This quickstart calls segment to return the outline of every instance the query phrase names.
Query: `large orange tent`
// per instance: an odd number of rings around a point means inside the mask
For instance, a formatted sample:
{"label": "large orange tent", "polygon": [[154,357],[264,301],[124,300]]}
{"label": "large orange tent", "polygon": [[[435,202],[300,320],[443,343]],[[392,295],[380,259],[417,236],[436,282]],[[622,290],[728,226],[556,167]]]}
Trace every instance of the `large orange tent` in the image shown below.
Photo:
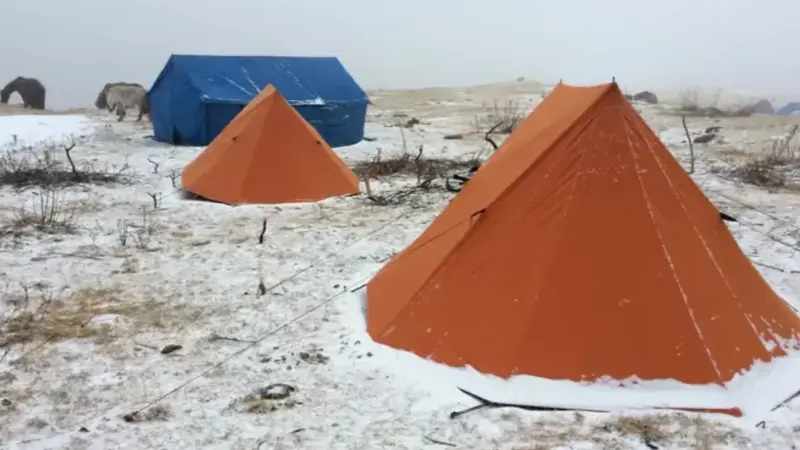
{"label": "large orange tent", "polygon": [[358,178],[335,153],[312,126],[306,122],[273,86],[269,85],[254,98],[192,162],[185,167],[182,173],[183,189],[208,199],[229,204],[267,204],[317,201],[330,197],[360,192]]}
{"label": "large orange tent", "polygon": [[728,388],[733,377],[758,361],[780,364],[782,369],[769,384],[781,387],[768,401],[773,407],[800,389],[800,360],[795,352],[800,334],[800,319],[760,275],[736,243],[718,211],[619,91],[616,83],[588,87],[558,86],[507,140],[417,240],[387,263],[367,286],[367,330],[375,341],[451,366],[470,366],[480,372],[507,378],[516,375],[581,382],[604,380],[675,380],[685,387],[708,386],[721,391],[727,403],[680,405],[679,401],[644,399],[637,406],[716,410],[739,415],[746,401]]}

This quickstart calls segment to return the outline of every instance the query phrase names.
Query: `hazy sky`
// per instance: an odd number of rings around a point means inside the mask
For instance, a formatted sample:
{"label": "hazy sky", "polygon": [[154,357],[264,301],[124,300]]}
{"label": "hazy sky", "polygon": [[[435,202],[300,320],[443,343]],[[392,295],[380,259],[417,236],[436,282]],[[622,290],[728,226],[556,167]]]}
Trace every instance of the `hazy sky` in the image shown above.
{"label": "hazy sky", "polygon": [[38,77],[48,88],[48,108],[88,106],[106,81],[136,81],[149,87],[171,53],[336,55],[365,89],[476,84],[514,79],[518,77],[581,84],[604,82],[616,76],[621,85],[637,88],[673,88],[690,85],[721,86],[768,93],[800,93],[800,61],[797,57],[797,20],[800,4],[797,0],[605,0],[562,0],[545,2],[533,0],[280,0],[2,0],[5,13],[0,34],[0,84],[18,75]]}

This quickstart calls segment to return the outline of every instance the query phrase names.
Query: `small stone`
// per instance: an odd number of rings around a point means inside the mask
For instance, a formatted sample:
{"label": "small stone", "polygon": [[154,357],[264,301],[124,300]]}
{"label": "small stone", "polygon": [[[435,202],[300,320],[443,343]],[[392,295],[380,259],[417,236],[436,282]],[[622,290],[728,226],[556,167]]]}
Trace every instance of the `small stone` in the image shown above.
{"label": "small stone", "polygon": [[170,344],[166,346],[161,350],[161,354],[166,354],[164,355],[170,354],[183,348],[181,345],[174,344]]}

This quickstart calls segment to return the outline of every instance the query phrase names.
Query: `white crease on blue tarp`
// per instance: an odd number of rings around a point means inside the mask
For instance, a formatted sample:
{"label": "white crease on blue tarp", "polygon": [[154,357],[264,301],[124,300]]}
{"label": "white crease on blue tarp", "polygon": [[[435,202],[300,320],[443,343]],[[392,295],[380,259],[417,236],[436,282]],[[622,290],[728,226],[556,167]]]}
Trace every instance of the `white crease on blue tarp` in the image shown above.
{"label": "white crease on blue tarp", "polygon": [[256,92],[260,92],[265,86],[260,87],[254,82],[246,68],[242,67],[241,69],[245,77],[256,90]]}
{"label": "white crease on blue tarp", "polygon": [[[302,90],[315,96],[315,98],[308,100],[288,100],[288,103],[294,106],[324,106],[329,104],[325,100],[302,84],[300,79],[295,75],[283,64],[275,64],[275,66],[291,78]],[[224,75],[220,75],[220,77],[241,91],[252,99],[262,90],[253,80],[246,68],[242,67],[241,70],[247,80],[255,90],[255,92],[251,92],[241,85],[237,83],[232,79]],[[213,100],[223,102],[240,103],[241,99],[227,99],[216,97]],[[201,97],[202,100],[212,100],[209,96],[204,93]],[[210,77],[206,80],[213,83],[214,77]]]}
{"label": "white crease on blue tarp", "polygon": [[228,77],[225,75],[220,75],[221,77],[227,81],[232,85],[236,87],[240,90],[247,95],[251,97],[255,97],[261,89],[256,88],[256,91],[254,93],[249,91],[242,86],[237,83],[232,79]]}
{"label": "white crease on blue tarp", "polygon": [[315,105],[319,106],[327,103],[317,94],[310,89],[306,87],[298,77],[287,68],[284,64],[280,63],[276,63],[274,66],[284,72],[287,76],[291,77],[300,88],[316,97],[310,100],[294,100],[289,102],[290,104],[295,105]]}

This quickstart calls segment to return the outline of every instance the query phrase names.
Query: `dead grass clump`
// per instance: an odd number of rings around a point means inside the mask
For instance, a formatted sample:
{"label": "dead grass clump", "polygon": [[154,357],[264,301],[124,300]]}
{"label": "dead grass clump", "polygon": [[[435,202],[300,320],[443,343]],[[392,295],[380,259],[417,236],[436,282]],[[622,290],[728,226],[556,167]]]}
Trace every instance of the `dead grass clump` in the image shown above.
{"label": "dead grass clump", "polygon": [[[536,442],[534,446],[518,446],[514,450],[532,450],[556,448],[572,445],[590,448],[616,449],[639,448],[682,448],[704,450],[728,445],[734,448],[751,448],[745,445],[748,440],[738,429],[705,419],[703,415],[672,412],[658,414],[627,415],[595,414],[574,413],[572,420],[566,415],[543,415],[533,423],[527,423],[519,428],[518,438],[522,441]],[[506,420],[519,422],[514,415],[509,414]]]}
{"label": "dead grass clump", "polygon": [[153,405],[141,411],[126,414],[122,417],[125,422],[132,423],[140,423],[162,421],[167,421],[174,415],[169,407],[161,405]]}
{"label": "dead grass clump", "polygon": [[11,310],[0,317],[0,342],[3,346],[33,342],[55,342],[60,340],[93,338],[101,342],[107,342],[115,337],[115,331],[107,324],[92,325],[92,319],[117,316],[130,320],[137,326],[161,327],[164,316],[163,305],[153,302],[129,302],[122,298],[120,290],[106,288],[83,288],[64,298],[57,293],[40,286],[24,286],[21,293],[15,296],[8,296],[3,306]]}
{"label": "dead grass clump", "polygon": [[688,445],[696,449],[709,449],[716,445],[729,445],[735,442],[742,442],[743,437],[739,431],[719,423],[715,423],[705,419],[700,415],[691,415],[680,413],[665,413],[636,416],[617,416],[594,428],[593,434],[596,440],[602,441],[602,435],[612,434],[620,437],[639,440],[659,447],[666,443]]}
{"label": "dead grass clump", "polygon": [[767,151],[748,160],[743,164],[730,171],[732,176],[746,183],[767,188],[779,188],[788,186],[788,172],[800,166],[800,144],[797,139],[799,126],[795,125],[785,137],[774,141]]}
{"label": "dead grass clump", "polygon": [[662,427],[669,422],[666,415],[650,415],[646,416],[622,416],[615,419],[604,424],[599,427],[601,431],[616,433],[623,436],[645,437],[654,440],[662,440],[666,438],[668,434]]}
{"label": "dead grass clump", "polygon": [[237,409],[241,412],[252,414],[264,414],[277,411],[281,409],[289,409],[302,404],[291,396],[297,391],[293,386],[282,384],[275,384],[257,390],[257,391],[246,396],[239,400]]}
{"label": "dead grass clump", "polygon": [[88,162],[78,165],[73,160],[71,152],[77,144],[73,142],[62,147],[66,161],[59,161],[56,156],[57,150],[55,146],[50,146],[43,149],[36,149],[32,147],[14,148],[13,146],[0,149],[0,185],[6,185],[21,188],[33,186],[60,186],[86,183],[99,184],[121,183],[127,181],[126,173],[129,168],[127,164],[115,170],[107,167],[101,170]]}
{"label": "dead grass clump", "polygon": [[15,213],[13,227],[17,229],[32,227],[39,231],[49,233],[70,233],[75,231],[78,214],[80,210],[80,204],[66,202],[65,193],[55,185],[43,186],[40,192],[35,193],[35,198],[28,203],[24,203]]}

